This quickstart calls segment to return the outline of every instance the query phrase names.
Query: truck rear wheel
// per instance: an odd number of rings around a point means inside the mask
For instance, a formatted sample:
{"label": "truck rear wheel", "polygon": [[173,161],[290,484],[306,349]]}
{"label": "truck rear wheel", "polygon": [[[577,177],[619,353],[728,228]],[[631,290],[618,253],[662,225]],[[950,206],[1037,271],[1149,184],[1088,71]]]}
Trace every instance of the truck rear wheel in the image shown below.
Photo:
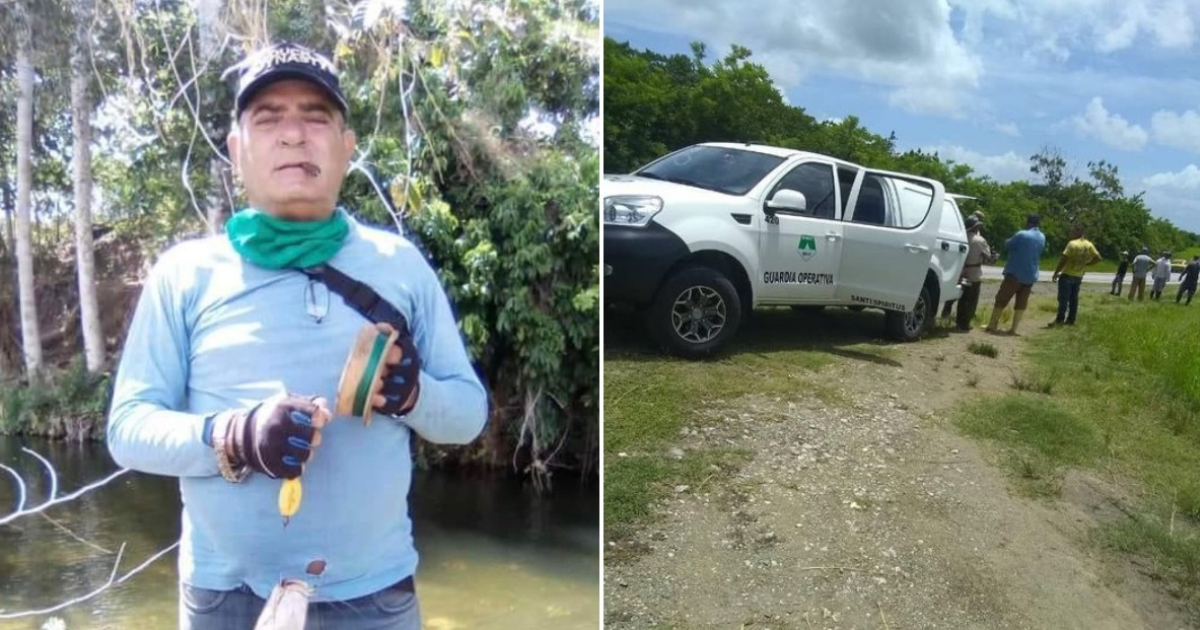
{"label": "truck rear wheel", "polygon": [[934,320],[936,313],[932,295],[928,285],[923,285],[920,292],[916,303],[912,312],[887,311],[885,317],[885,325],[887,336],[893,340],[907,342],[919,340],[928,332]]}
{"label": "truck rear wheel", "polygon": [[727,277],[712,268],[697,266],[682,269],[670,277],[659,290],[647,313],[647,323],[650,333],[663,348],[674,355],[692,359],[710,356],[719,351],[736,332],[741,320],[741,301],[736,289]]}

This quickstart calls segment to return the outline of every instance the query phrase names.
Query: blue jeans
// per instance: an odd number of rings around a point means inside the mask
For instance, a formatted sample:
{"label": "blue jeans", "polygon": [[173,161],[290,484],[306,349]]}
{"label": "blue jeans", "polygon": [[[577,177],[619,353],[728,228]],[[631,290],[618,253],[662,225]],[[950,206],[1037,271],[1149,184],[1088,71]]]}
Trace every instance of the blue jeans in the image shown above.
{"label": "blue jeans", "polygon": [[1079,295],[1083,278],[1063,275],[1058,279],[1058,308],[1055,323],[1075,324]]}
{"label": "blue jeans", "polygon": [[[305,630],[421,630],[421,619],[417,597],[414,591],[398,584],[360,598],[339,602],[322,602],[309,605]],[[266,603],[245,586],[231,591],[216,591],[182,584],[180,588],[179,619],[180,630],[252,630]]]}

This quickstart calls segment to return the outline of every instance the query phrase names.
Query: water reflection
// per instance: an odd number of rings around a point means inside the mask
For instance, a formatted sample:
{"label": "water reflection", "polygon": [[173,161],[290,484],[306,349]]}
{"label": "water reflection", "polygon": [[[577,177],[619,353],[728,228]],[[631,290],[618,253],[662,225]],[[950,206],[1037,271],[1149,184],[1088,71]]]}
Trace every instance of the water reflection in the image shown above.
{"label": "water reflection", "polygon": [[[599,497],[596,489],[561,482],[551,497],[538,496],[532,489],[502,477],[417,472],[411,497],[416,543],[422,556],[417,581],[429,630],[478,628],[518,628],[593,629],[599,625]],[[180,502],[174,479],[130,473],[98,491],[48,511],[46,517],[34,515],[0,527],[0,608],[12,611],[46,607],[90,591],[108,580],[118,547],[125,542],[121,574],[178,539]],[[70,628],[176,628],[176,552],[172,552],[114,590],[58,613]],[[101,446],[38,442],[29,445],[57,466],[60,495],[105,476],[116,469]],[[16,439],[0,437],[0,461],[24,473],[30,505],[45,500],[49,489],[45,473],[36,459],[22,453]],[[9,513],[16,503],[16,488],[7,474],[0,472],[0,515]],[[47,617],[0,622],[0,630],[39,630]]]}

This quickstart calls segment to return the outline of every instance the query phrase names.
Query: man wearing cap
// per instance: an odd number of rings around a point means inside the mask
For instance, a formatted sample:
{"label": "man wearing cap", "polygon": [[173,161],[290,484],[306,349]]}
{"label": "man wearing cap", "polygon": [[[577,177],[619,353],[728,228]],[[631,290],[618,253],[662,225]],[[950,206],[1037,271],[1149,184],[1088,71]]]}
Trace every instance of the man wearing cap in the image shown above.
{"label": "man wearing cap", "polygon": [[1130,263],[1129,254],[1127,250],[1120,253],[1120,261],[1113,280],[1110,291],[1110,295],[1121,296],[1123,288],[1123,282],[1128,270]]}
{"label": "man wearing cap", "polygon": [[976,312],[980,295],[982,278],[982,266],[993,261],[994,257],[986,240],[982,235],[983,224],[977,215],[971,215],[964,220],[969,242],[968,252],[961,278],[963,286],[962,294],[957,304],[956,323],[958,330],[966,332],[971,330],[971,322]]}
{"label": "man wearing cap", "polygon": [[[971,226],[977,224],[981,226],[984,219],[983,212],[977,210],[964,219],[964,227],[967,232],[969,242],[971,239]],[[950,318],[952,313],[953,308],[957,300],[947,300],[944,304],[941,316],[944,320]],[[979,266],[981,272],[982,263]],[[992,262],[992,259],[985,262]],[[974,308],[970,311],[974,313]],[[964,290],[967,285],[964,284]],[[962,276],[959,281],[962,281]],[[958,326],[961,330],[961,326]]]}
{"label": "man wearing cap", "polygon": [[1009,330],[1010,334],[1018,334],[1018,328],[1028,304],[1029,296],[1038,278],[1040,258],[1046,244],[1046,239],[1040,228],[1040,218],[1036,215],[1029,215],[1024,229],[1017,232],[1006,241],[1005,246],[1007,258],[1003,273],[1004,278],[996,296],[993,310],[986,331],[993,333],[998,331],[1000,316],[1010,301],[1015,297],[1013,319]]}
{"label": "man wearing cap", "polygon": [[1056,318],[1051,326],[1075,324],[1078,307],[1079,295],[1086,267],[1099,262],[1102,258],[1092,242],[1086,238],[1085,229],[1077,224],[1070,232],[1071,240],[1066,244],[1051,280],[1058,284],[1058,307]]}
{"label": "man wearing cap", "polygon": [[[356,143],[333,64],[310,50],[286,43],[260,50],[240,65],[234,124],[227,145],[249,206],[233,214],[223,235],[180,243],[163,253],[146,280],[129,329],[115,382],[107,432],[108,446],[117,464],[142,472],[178,477],[184,506],[179,556],[181,629],[252,628],[273,588],[283,579],[302,579],[315,586],[308,612],[312,624],[327,629],[420,628],[420,614],[413,579],[418,564],[407,507],[413,433],[435,443],[466,444],[479,436],[488,414],[487,395],[471,365],[448,300],[433,269],[405,237],[361,224],[338,204],[340,188]],[[373,422],[333,415],[327,401],[336,399],[341,372],[357,334],[370,320],[305,272],[325,264],[369,286],[407,321],[407,331],[386,351],[383,391],[372,398]],[[281,482],[301,476],[303,491],[300,510],[284,524],[278,506]]]}
{"label": "man wearing cap", "polygon": [[1132,301],[1136,292],[1138,301],[1143,301],[1147,275],[1156,262],[1149,256],[1149,247],[1143,247],[1131,263],[1132,273],[1131,285],[1128,299]]}

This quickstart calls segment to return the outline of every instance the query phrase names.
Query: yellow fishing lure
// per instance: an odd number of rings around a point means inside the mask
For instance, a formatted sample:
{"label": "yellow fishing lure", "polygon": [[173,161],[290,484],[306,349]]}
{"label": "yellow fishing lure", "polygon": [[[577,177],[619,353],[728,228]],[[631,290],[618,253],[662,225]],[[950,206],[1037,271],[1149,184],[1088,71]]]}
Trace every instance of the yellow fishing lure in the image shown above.
{"label": "yellow fishing lure", "polygon": [[302,485],[299,478],[284,480],[281,486],[278,503],[279,508],[285,528],[291,517],[296,514],[300,506],[302,495]]}

